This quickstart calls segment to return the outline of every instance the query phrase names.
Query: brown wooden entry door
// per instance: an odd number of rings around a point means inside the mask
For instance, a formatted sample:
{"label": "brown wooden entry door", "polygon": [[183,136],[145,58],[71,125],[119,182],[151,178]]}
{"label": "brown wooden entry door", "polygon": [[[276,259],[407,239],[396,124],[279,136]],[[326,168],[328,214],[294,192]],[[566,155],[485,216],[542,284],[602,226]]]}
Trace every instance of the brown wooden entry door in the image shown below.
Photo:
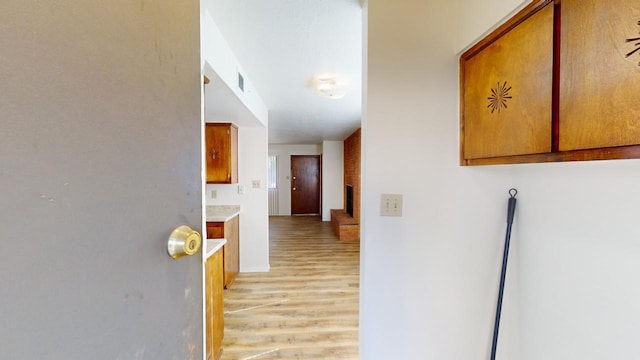
{"label": "brown wooden entry door", "polygon": [[320,156],[310,155],[291,155],[291,211],[292,215],[301,214],[320,214],[320,205],[321,171]]}

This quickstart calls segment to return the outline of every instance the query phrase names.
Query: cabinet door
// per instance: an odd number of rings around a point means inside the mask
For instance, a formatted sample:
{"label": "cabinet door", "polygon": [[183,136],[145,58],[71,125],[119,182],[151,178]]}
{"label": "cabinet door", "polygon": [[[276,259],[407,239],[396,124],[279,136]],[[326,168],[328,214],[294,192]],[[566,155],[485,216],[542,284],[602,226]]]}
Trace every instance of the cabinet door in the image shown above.
{"label": "cabinet door", "polygon": [[219,250],[207,259],[205,266],[206,276],[205,294],[206,308],[206,344],[207,360],[213,360],[220,359],[224,330],[223,277],[223,266],[222,251]]}
{"label": "cabinet door", "polygon": [[561,151],[597,148],[640,144],[640,105],[638,101],[640,94],[640,2],[636,0],[562,0],[561,34],[559,147]]}
{"label": "cabinet door", "polygon": [[236,277],[239,271],[239,216],[236,216],[225,222],[206,222],[207,238],[225,238],[227,242],[222,249],[223,257],[224,288],[228,288]]}
{"label": "cabinet door", "polygon": [[239,271],[239,216],[236,216],[224,223],[224,237],[227,241],[223,249],[224,251],[224,278],[225,276],[224,284],[227,289],[236,277]]}
{"label": "cabinet door", "polygon": [[220,222],[207,222],[206,225],[206,239],[224,238],[224,223]]}
{"label": "cabinet door", "polygon": [[207,183],[237,183],[237,148],[238,138],[237,127],[228,123],[207,123],[205,126],[205,139],[206,179]]}
{"label": "cabinet door", "polygon": [[552,118],[553,56],[554,21],[554,5],[552,1],[504,33],[498,34],[491,40],[471,49],[461,57],[462,85],[462,135],[463,159],[474,159],[551,152]]}

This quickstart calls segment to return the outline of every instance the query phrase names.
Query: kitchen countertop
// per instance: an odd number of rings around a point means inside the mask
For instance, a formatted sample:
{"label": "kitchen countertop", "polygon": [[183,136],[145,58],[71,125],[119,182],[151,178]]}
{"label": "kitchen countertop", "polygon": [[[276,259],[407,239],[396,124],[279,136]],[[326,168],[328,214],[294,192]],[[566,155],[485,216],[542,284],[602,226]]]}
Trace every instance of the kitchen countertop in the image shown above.
{"label": "kitchen countertop", "polygon": [[215,239],[206,239],[204,252],[205,250],[205,259],[207,259],[212,255],[222,248],[222,246],[226,244],[226,239],[222,238],[219,238]]}
{"label": "kitchen countertop", "polygon": [[211,205],[206,207],[206,222],[224,222],[229,220],[240,213],[240,205]]}

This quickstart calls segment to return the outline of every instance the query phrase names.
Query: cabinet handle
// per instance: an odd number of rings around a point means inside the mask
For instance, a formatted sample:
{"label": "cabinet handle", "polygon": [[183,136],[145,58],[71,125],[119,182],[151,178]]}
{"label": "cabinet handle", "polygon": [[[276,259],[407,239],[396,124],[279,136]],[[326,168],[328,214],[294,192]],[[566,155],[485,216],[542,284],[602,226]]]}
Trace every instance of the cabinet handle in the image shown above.
{"label": "cabinet handle", "polygon": [[227,177],[229,181],[231,178],[231,176],[229,172]]}
{"label": "cabinet handle", "polygon": [[296,191],[296,188],[295,187],[291,190]]}
{"label": "cabinet handle", "polygon": [[210,152],[210,155],[213,160],[217,159],[216,158],[216,154],[217,154],[216,150],[212,148]]}

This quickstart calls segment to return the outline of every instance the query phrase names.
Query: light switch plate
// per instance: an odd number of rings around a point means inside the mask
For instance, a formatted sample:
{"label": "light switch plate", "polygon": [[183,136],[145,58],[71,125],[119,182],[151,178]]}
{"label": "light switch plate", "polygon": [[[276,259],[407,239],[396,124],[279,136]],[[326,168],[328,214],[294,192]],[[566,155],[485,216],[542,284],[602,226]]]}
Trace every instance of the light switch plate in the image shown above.
{"label": "light switch plate", "polygon": [[252,188],[256,188],[256,189],[260,188],[261,184],[261,181],[259,180],[252,180]]}
{"label": "light switch plate", "polygon": [[243,195],[245,192],[245,190],[244,185],[238,185],[238,193],[239,195]]}
{"label": "light switch plate", "polygon": [[213,189],[212,191],[211,189],[211,199],[215,199],[213,200],[217,199],[217,190]]}
{"label": "light switch plate", "polygon": [[380,216],[395,216],[399,217],[402,216],[403,198],[402,194],[381,194],[381,201]]}

